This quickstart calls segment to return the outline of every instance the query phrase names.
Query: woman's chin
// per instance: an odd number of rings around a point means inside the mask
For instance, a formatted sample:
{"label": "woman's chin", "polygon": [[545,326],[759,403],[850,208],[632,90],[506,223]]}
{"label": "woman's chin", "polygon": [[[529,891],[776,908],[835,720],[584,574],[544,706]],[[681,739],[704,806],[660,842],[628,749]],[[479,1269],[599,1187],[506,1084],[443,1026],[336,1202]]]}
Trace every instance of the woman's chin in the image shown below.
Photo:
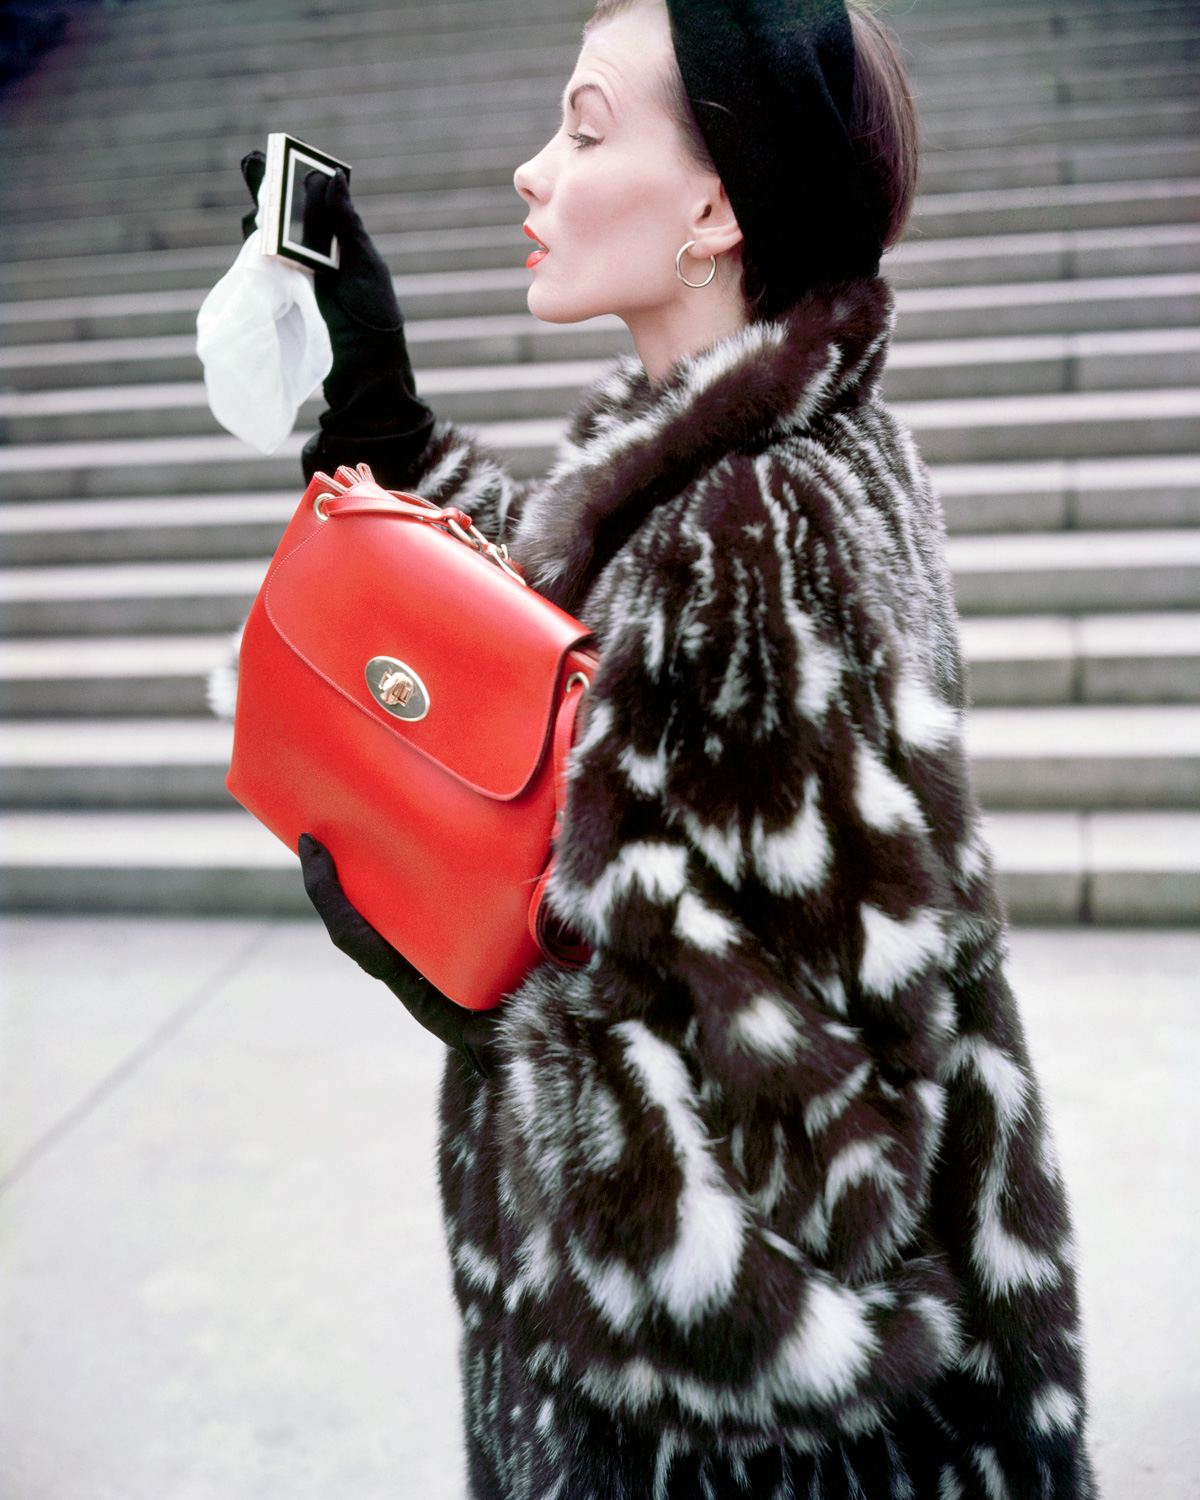
{"label": "woman's chin", "polygon": [[538,319],[550,323],[574,323],[596,315],[596,310],[585,305],[578,296],[567,292],[561,292],[545,279],[535,279],[529,288],[527,295],[527,305],[531,314]]}

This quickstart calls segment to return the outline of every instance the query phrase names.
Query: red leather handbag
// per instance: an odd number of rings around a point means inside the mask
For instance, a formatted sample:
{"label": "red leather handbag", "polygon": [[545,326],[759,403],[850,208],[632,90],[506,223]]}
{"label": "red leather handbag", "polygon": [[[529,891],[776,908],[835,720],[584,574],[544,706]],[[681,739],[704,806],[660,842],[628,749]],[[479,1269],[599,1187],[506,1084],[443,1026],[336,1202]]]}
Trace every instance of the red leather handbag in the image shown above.
{"label": "red leather handbag", "polygon": [[362,466],[314,477],[278,548],[245,627],[241,649],[233,756],[227,783],[232,794],[294,851],[301,832],[310,832],[332,851],[348,900],[441,991],[471,1010],[494,1006],[544,957],[566,965],[586,961],[586,951],[551,925],[541,901],[565,794],[565,772],[577,711],[597,663],[588,629],[526,585],[504,551],[487,542],[462,512],[438,508],[416,496],[386,492]]}

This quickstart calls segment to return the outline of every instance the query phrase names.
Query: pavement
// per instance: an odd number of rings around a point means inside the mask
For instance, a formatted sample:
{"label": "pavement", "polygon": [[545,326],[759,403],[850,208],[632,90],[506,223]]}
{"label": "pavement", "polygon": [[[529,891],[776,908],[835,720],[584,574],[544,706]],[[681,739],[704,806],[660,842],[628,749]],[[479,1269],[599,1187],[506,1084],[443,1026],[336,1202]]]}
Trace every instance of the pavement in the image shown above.
{"label": "pavement", "polygon": [[[18,1500],[462,1500],[463,1477],[456,1338],[432,1164],[440,1046],[413,1025],[389,995],[336,952],[313,921],[27,918],[0,925],[4,983],[0,1012],[0,1497]],[[1090,1354],[1093,1446],[1107,1500],[1189,1500],[1200,1495],[1200,1345],[1194,1268],[1200,1248],[1200,932],[1075,930],[1015,932],[1013,970],[1074,1203]]]}

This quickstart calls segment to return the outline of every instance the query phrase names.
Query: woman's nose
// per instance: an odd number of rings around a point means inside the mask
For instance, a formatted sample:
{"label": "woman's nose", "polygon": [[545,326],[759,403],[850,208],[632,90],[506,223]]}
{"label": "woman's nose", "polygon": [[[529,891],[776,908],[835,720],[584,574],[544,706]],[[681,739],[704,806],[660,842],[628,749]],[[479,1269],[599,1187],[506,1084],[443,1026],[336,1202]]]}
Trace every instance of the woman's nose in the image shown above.
{"label": "woman's nose", "polygon": [[528,203],[545,201],[547,194],[546,156],[548,147],[544,147],[538,154],[518,167],[514,173],[513,181],[516,191]]}

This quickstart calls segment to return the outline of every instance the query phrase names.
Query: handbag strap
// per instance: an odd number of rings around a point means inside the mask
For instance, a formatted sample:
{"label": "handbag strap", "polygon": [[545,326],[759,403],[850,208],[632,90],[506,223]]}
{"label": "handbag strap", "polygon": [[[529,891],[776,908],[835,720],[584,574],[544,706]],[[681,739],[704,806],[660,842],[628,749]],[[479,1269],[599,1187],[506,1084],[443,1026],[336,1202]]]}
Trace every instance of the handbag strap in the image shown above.
{"label": "handbag strap", "polygon": [[372,516],[414,521],[438,527],[493,562],[507,575],[524,586],[528,586],[518,567],[511,560],[506,546],[490,542],[474,525],[471,517],[458,508],[441,508],[419,496],[384,490],[375,483],[368,467],[363,463],[357,470],[339,469],[335,479],[320,473],[313,477],[323,486],[312,502],[313,513],[323,522],[341,517]]}
{"label": "handbag strap", "polygon": [[[534,888],[529,909],[529,928],[531,935],[544,955],[559,967],[576,968],[585,966],[591,955],[591,948],[578,935],[566,929],[550,911],[545,902],[547,888],[558,856],[552,851],[545,869]],[[564,696],[556,717],[552,746],[555,811],[552,848],[560,833],[567,801],[569,756],[574,742],[579,710],[589,685],[588,677],[582,671],[573,671],[568,676]]]}

